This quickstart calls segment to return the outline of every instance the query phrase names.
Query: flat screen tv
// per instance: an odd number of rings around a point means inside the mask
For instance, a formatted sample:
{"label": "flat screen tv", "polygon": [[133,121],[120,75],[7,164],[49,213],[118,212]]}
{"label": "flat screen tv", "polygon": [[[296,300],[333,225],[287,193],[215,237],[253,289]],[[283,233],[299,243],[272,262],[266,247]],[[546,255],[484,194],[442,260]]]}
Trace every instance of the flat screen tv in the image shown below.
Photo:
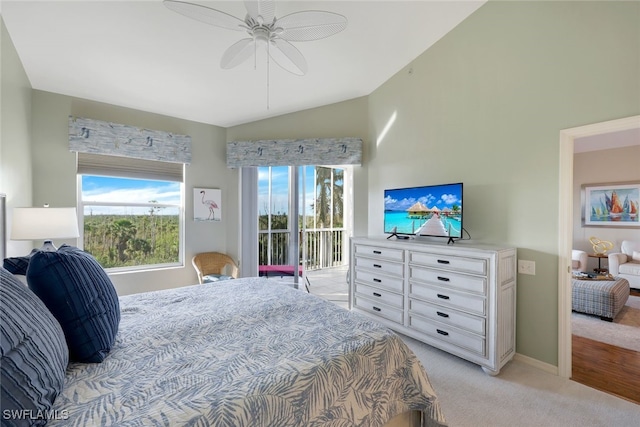
{"label": "flat screen tv", "polygon": [[463,214],[463,183],[453,183],[404,188],[388,189],[384,191],[384,232],[401,236],[408,236],[412,235],[425,236],[445,237],[451,239],[462,238]]}

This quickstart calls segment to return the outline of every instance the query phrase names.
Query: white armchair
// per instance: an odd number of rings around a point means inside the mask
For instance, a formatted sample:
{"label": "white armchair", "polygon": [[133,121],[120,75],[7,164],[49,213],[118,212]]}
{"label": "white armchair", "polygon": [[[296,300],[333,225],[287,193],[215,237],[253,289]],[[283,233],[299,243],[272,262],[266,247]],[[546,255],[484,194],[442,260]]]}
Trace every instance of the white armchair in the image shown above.
{"label": "white armchair", "polygon": [[640,241],[634,241],[626,240],[621,242],[621,253],[610,253],[608,256],[608,263],[609,273],[615,277],[628,279],[631,288],[640,289]]}
{"label": "white armchair", "polygon": [[587,270],[588,255],[587,252],[580,250],[572,250],[572,272],[586,272]]}

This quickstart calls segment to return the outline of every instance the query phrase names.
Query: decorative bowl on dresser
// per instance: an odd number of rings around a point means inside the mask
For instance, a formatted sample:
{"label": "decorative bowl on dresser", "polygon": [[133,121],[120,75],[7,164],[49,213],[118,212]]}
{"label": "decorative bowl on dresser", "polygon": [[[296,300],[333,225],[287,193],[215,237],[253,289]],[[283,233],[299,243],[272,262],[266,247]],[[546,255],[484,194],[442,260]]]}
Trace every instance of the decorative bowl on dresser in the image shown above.
{"label": "decorative bowl on dresser", "polygon": [[497,375],[501,369],[515,354],[516,290],[516,249],[462,242],[451,245],[418,239],[404,240],[388,240],[383,237],[353,237],[351,241],[351,271],[349,285],[349,299],[350,309],[370,315],[393,330],[480,365],[488,375]]}

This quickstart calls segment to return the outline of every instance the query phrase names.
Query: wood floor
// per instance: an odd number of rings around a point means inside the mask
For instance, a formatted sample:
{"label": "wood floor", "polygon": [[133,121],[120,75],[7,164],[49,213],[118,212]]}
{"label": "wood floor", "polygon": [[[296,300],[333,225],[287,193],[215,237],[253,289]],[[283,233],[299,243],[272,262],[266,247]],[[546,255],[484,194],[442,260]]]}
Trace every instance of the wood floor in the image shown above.
{"label": "wood floor", "polygon": [[572,380],[633,402],[640,405],[640,352],[614,346],[582,337],[572,335]]}

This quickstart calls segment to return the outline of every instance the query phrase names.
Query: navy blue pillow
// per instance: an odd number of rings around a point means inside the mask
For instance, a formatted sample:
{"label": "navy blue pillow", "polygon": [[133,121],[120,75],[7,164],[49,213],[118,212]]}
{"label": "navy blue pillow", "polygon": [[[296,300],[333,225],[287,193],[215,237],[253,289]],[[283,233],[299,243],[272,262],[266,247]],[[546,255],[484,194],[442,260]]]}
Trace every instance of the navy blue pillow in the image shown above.
{"label": "navy blue pillow", "polygon": [[37,414],[49,411],[54,401],[63,388],[66,368],[68,363],[68,352],[64,334],[59,324],[40,299],[28,288],[4,268],[0,268],[0,312],[1,360],[0,364],[1,376],[0,382],[1,386],[0,407],[2,415],[2,426],[43,425],[47,422],[43,419],[12,418],[11,414],[28,413],[37,418]]}
{"label": "navy blue pillow", "polygon": [[11,273],[19,275],[25,275],[28,267],[30,258],[34,253],[38,251],[37,249],[33,249],[31,253],[27,256],[19,257],[15,257],[5,258],[3,262],[3,267]]}
{"label": "navy blue pillow", "polygon": [[31,257],[26,277],[29,286],[40,298],[59,322],[65,334],[71,361],[99,363],[103,361],[112,348],[120,321],[120,311],[117,293],[110,279],[102,267],[92,255],[75,247],[64,245],[55,252],[38,251]]}

